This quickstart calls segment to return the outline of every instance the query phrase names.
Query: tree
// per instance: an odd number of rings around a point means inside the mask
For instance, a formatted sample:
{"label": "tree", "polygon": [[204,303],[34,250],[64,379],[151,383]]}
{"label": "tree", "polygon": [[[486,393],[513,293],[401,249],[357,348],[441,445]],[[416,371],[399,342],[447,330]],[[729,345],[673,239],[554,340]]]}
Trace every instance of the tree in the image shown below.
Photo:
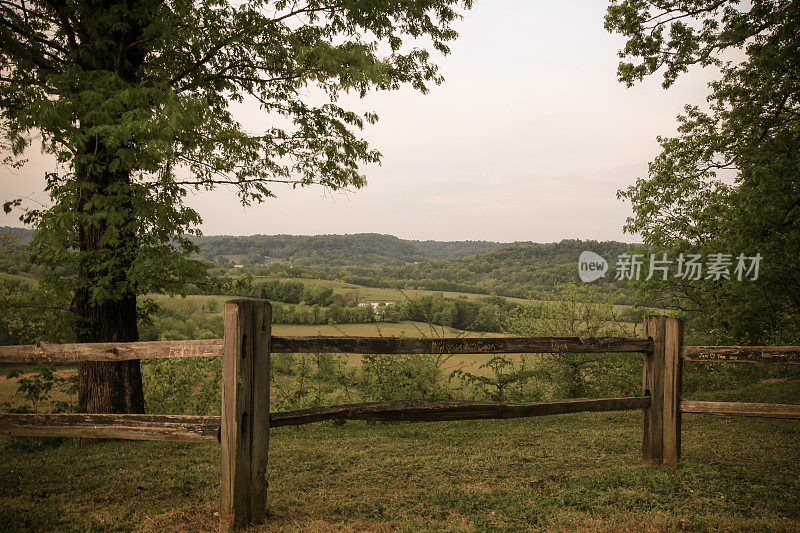
{"label": "tree", "polygon": [[684,312],[694,330],[703,333],[703,342],[766,343],[797,342],[800,322],[800,188],[800,78],[800,3],[788,1],[757,1],[743,4],[726,0],[703,0],[694,2],[625,0],[610,4],[605,27],[627,37],[618,72],[620,80],[629,85],[663,70],[663,86],[668,87],[693,64],[719,68],[719,78],[710,84],[709,110],[687,105],[685,114],[679,117],[679,134],[673,138],[659,138],[662,151],[649,167],[649,174],[618,195],[632,203],[633,215],[624,227],[628,232],[641,234],[646,244],[658,251],[743,254],[763,256],[757,281],[719,280],[648,282],[640,287],[647,297]]}
{"label": "tree", "polygon": [[19,236],[15,234],[12,230],[8,229],[0,229],[0,254],[10,254],[15,248],[19,239]]}
{"label": "tree", "polygon": [[[17,157],[39,136],[43,152],[54,155],[60,167],[45,177],[52,206],[30,210],[18,199],[5,203],[6,211],[22,206],[22,220],[37,227],[32,249],[34,261],[44,266],[72,265],[77,275],[60,281],[71,289],[77,341],[137,341],[137,295],[154,291],[182,292],[189,281],[203,280],[204,266],[188,257],[195,249],[189,237],[198,234],[199,214],[182,203],[187,191],[225,184],[235,187],[244,205],[269,199],[277,182],[295,187],[317,184],[333,189],[364,186],[360,165],[379,161],[380,155],[355,133],[378,117],[347,110],[337,103],[345,92],[363,96],[371,90],[393,90],[406,83],[421,91],[442,80],[428,50],[416,45],[425,41],[438,52],[447,53],[459,7],[470,8],[471,0],[364,1],[324,2],[181,0],[5,0],[0,3],[0,128]],[[135,361],[120,363],[84,363],[79,366],[79,408],[85,412],[142,412],[143,402],[139,364]],[[232,115],[231,102],[256,101],[271,124],[264,132],[250,132]]]}

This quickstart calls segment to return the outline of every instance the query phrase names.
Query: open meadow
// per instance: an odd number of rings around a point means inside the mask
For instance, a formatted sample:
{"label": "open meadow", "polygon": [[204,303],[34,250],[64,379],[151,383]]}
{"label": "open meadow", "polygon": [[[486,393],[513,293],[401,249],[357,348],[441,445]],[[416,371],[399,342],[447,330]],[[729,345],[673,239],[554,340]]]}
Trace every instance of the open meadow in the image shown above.
{"label": "open meadow", "polygon": [[[456,298],[463,297],[469,299],[476,299],[488,296],[483,294],[449,291],[436,291],[421,289],[398,289],[363,286],[336,280],[297,278],[282,278],[281,281],[296,281],[312,287],[329,287],[339,294],[345,294],[349,292],[356,292],[362,301],[402,301],[406,299],[414,299],[426,295],[439,294],[449,298]],[[516,303],[524,303],[526,299],[511,297],[502,297],[507,300]]]}
{"label": "open meadow", "polygon": [[[266,522],[253,531],[566,531],[697,531],[742,530],[793,531],[800,529],[800,448],[797,421],[684,414],[682,458],[677,468],[646,466],[641,464],[642,414],[634,411],[572,414],[526,419],[412,423],[324,422],[305,426],[276,428],[270,431]],[[74,439],[5,438],[0,439],[0,529],[18,531],[211,531],[218,527],[220,449],[218,445],[111,441],[79,447]],[[800,403],[800,380],[796,375],[716,390],[696,390],[685,397],[694,400]],[[296,369],[273,384],[275,388],[300,379]],[[488,356],[458,356],[451,359],[474,365]],[[10,383],[5,383],[0,401],[9,400]],[[57,372],[63,377],[75,371],[68,366]]]}
{"label": "open meadow", "polygon": [[[505,531],[532,530],[637,531],[693,531],[746,530],[793,531],[800,529],[800,445],[797,421],[752,419],[690,415],[684,416],[682,462],[676,469],[640,465],[641,415],[633,412],[565,415],[532,419],[448,422],[415,424],[353,422],[279,428],[271,431],[266,522],[257,531]],[[61,442],[3,439],[0,443],[0,526],[3,530],[124,531],[207,531],[218,527],[219,446],[146,442],[106,442],[80,448],[72,441]],[[761,390],[762,400],[780,400],[781,392]]]}

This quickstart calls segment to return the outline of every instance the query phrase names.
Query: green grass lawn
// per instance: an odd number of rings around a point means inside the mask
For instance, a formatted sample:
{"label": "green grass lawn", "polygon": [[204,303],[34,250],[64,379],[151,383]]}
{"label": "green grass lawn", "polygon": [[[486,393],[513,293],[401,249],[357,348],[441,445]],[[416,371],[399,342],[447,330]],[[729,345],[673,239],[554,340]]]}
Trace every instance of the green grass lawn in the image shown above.
{"label": "green grass lawn", "polygon": [[[683,457],[677,469],[643,466],[640,461],[641,413],[586,413],[526,419],[416,423],[323,423],[271,430],[267,521],[259,531],[455,531],[572,530],[613,531],[800,530],[800,421],[685,415],[683,419]],[[0,531],[51,530],[80,531],[203,531],[217,528],[220,447],[213,445],[115,441],[80,447],[72,439],[62,441],[0,438]],[[800,403],[800,380],[770,380],[737,390],[693,395],[698,399]]]}
{"label": "green grass lawn", "polygon": [[[564,415],[531,419],[410,424],[349,422],[342,426],[326,423],[271,431],[267,522],[259,530],[308,531],[428,531],[574,530],[636,531],[677,530],[765,530],[788,531],[800,529],[800,443],[798,422],[688,415],[684,419],[682,464],[674,470],[640,465],[640,416],[639,412]],[[80,448],[71,441],[58,445],[0,440],[0,528],[7,531],[32,530],[102,531],[113,530],[188,531],[213,530],[217,525],[219,447],[212,445],[130,442],[108,442]]]}

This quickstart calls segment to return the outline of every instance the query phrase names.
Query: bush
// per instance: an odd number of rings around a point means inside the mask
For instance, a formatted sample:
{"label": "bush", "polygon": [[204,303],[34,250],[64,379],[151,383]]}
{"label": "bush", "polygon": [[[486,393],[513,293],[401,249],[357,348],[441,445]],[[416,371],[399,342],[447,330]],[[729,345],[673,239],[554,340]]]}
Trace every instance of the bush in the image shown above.
{"label": "bush", "polygon": [[526,356],[521,356],[517,361],[507,356],[495,356],[478,368],[486,373],[475,374],[461,370],[456,370],[451,374],[451,378],[459,381],[461,390],[466,392],[467,396],[485,400],[522,402],[529,401],[540,401],[543,396],[542,386],[533,379],[540,373],[531,367]]}
{"label": "bush", "polygon": [[186,358],[177,360],[165,359],[158,359],[142,361],[142,372],[145,403],[148,413],[173,414],[219,415],[221,407],[221,391],[222,363],[221,358]]}
{"label": "bush", "polygon": [[381,401],[403,399],[447,398],[452,397],[452,392],[446,385],[443,374],[443,365],[450,356],[432,355],[387,355],[369,354],[362,357],[360,390],[362,397],[367,401]]}
{"label": "bush", "polygon": [[[286,357],[279,367],[272,365],[272,410],[281,411],[326,405],[353,402],[355,397],[355,369],[348,369],[342,356],[333,354],[299,354],[295,356]],[[278,368],[288,366],[288,374],[282,375],[277,372]]]}
{"label": "bush", "polygon": [[[26,376],[18,369],[9,372],[7,376],[10,379],[17,379],[17,387],[14,395],[24,398],[24,403],[20,405],[13,405],[7,401],[0,404],[4,411],[14,413],[30,413],[51,412],[58,413],[75,411],[77,406],[74,401],[77,390],[77,375],[72,375],[65,377],[57,376],[54,364],[40,363],[35,366],[36,371]],[[54,393],[67,397],[68,401],[52,399]]]}
{"label": "bush", "polygon": [[[525,336],[636,336],[634,330],[628,329],[614,304],[614,295],[603,293],[594,285],[580,285],[570,284],[557,284],[554,291],[542,295],[540,300],[530,300],[512,311],[505,324],[506,331],[511,334]],[[640,355],[615,354],[547,354],[537,358],[530,367],[544,388],[549,389],[551,398],[562,398],[634,395],[640,393],[642,360]]]}

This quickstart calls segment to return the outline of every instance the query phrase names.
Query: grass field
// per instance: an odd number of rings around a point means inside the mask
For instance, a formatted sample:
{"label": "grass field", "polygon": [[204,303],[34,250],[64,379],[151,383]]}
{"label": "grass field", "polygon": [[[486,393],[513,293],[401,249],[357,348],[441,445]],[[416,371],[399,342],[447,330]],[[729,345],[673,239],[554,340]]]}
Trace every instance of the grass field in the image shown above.
{"label": "grass field", "polygon": [[[497,336],[502,335],[497,333],[469,332],[455,328],[413,321],[400,321],[398,322],[380,322],[330,325],[326,324],[311,325],[307,324],[272,324],[272,330],[275,335],[337,335],[372,336],[401,336],[412,337]],[[176,309],[185,314],[193,312],[189,308],[213,305],[214,313],[221,313],[225,301],[233,298],[231,296],[217,295],[191,295],[181,298],[164,295],[146,295],[158,304],[166,308]]]}
{"label": "grass field", "polygon": [[[281,281],[298,281],[309,287],[321,286],[330,288],[340,294],[356,291],[361,301],[377,302],[382,301],[404,301],[408,299],[415,299],[425,295],[440,294],[449,298],[464,298],[472,300],[486,297],[489,295],[483,294],[448,291],[435,291],[420,289],[405,289],[379,288],[356,285],[337,280],[308,279],[304,278],[281,278]],[[524,298],[502,296],[505,300],[520,304],[530,301]],[[616,311],[629,311],[633,306],[620,304],[614,306]]]}
{"label": "grass field", "polygon": [[[323,424],[271,430],[267,521],[259,531],[463,531],[568,530],[615,531],[800,530],[800,443],[798,422],[689,415],[684,416],[682,464],[676,469],[641,466],[639,458],[641,434],[639,412],[565,415],[532,419],[433,423],[369,423]],[[80,448],[71,440],[59,445],[15,439],[0,440],[0,529],[8,531],[58,530],[69,531],[213,531],[217,526],[219,447],[212,445],[130,442],[107,442]]]}
{"label": "grass field", "polygon": [[[362,301],[403,301],[407,298],[416,298],[429,294],[441,294],[446,297],[456,298],[463,297],[470,299],[476,299],[488,296],[484,294],[469,293],[446,291],[437,291],[410,289],[398,290],[400,289],[368,287],[352,284],[337,280],[329,280],[298,278],[282,278],[281,281],[298,281],[309,287],[323,286],[333,289],[335,293],[343,294],[357,290],[359,296]],[[509,297],[503,297],[507,300],[522,304],[526,299]]]}
{"label": "grass field", "polygon": [[31,275],[26,273],[11,274],[6,272],[0,272],[0,278],[5,279],[11,280],[22,281],[27,282],[35,286],[38,285],[38,279]]}

